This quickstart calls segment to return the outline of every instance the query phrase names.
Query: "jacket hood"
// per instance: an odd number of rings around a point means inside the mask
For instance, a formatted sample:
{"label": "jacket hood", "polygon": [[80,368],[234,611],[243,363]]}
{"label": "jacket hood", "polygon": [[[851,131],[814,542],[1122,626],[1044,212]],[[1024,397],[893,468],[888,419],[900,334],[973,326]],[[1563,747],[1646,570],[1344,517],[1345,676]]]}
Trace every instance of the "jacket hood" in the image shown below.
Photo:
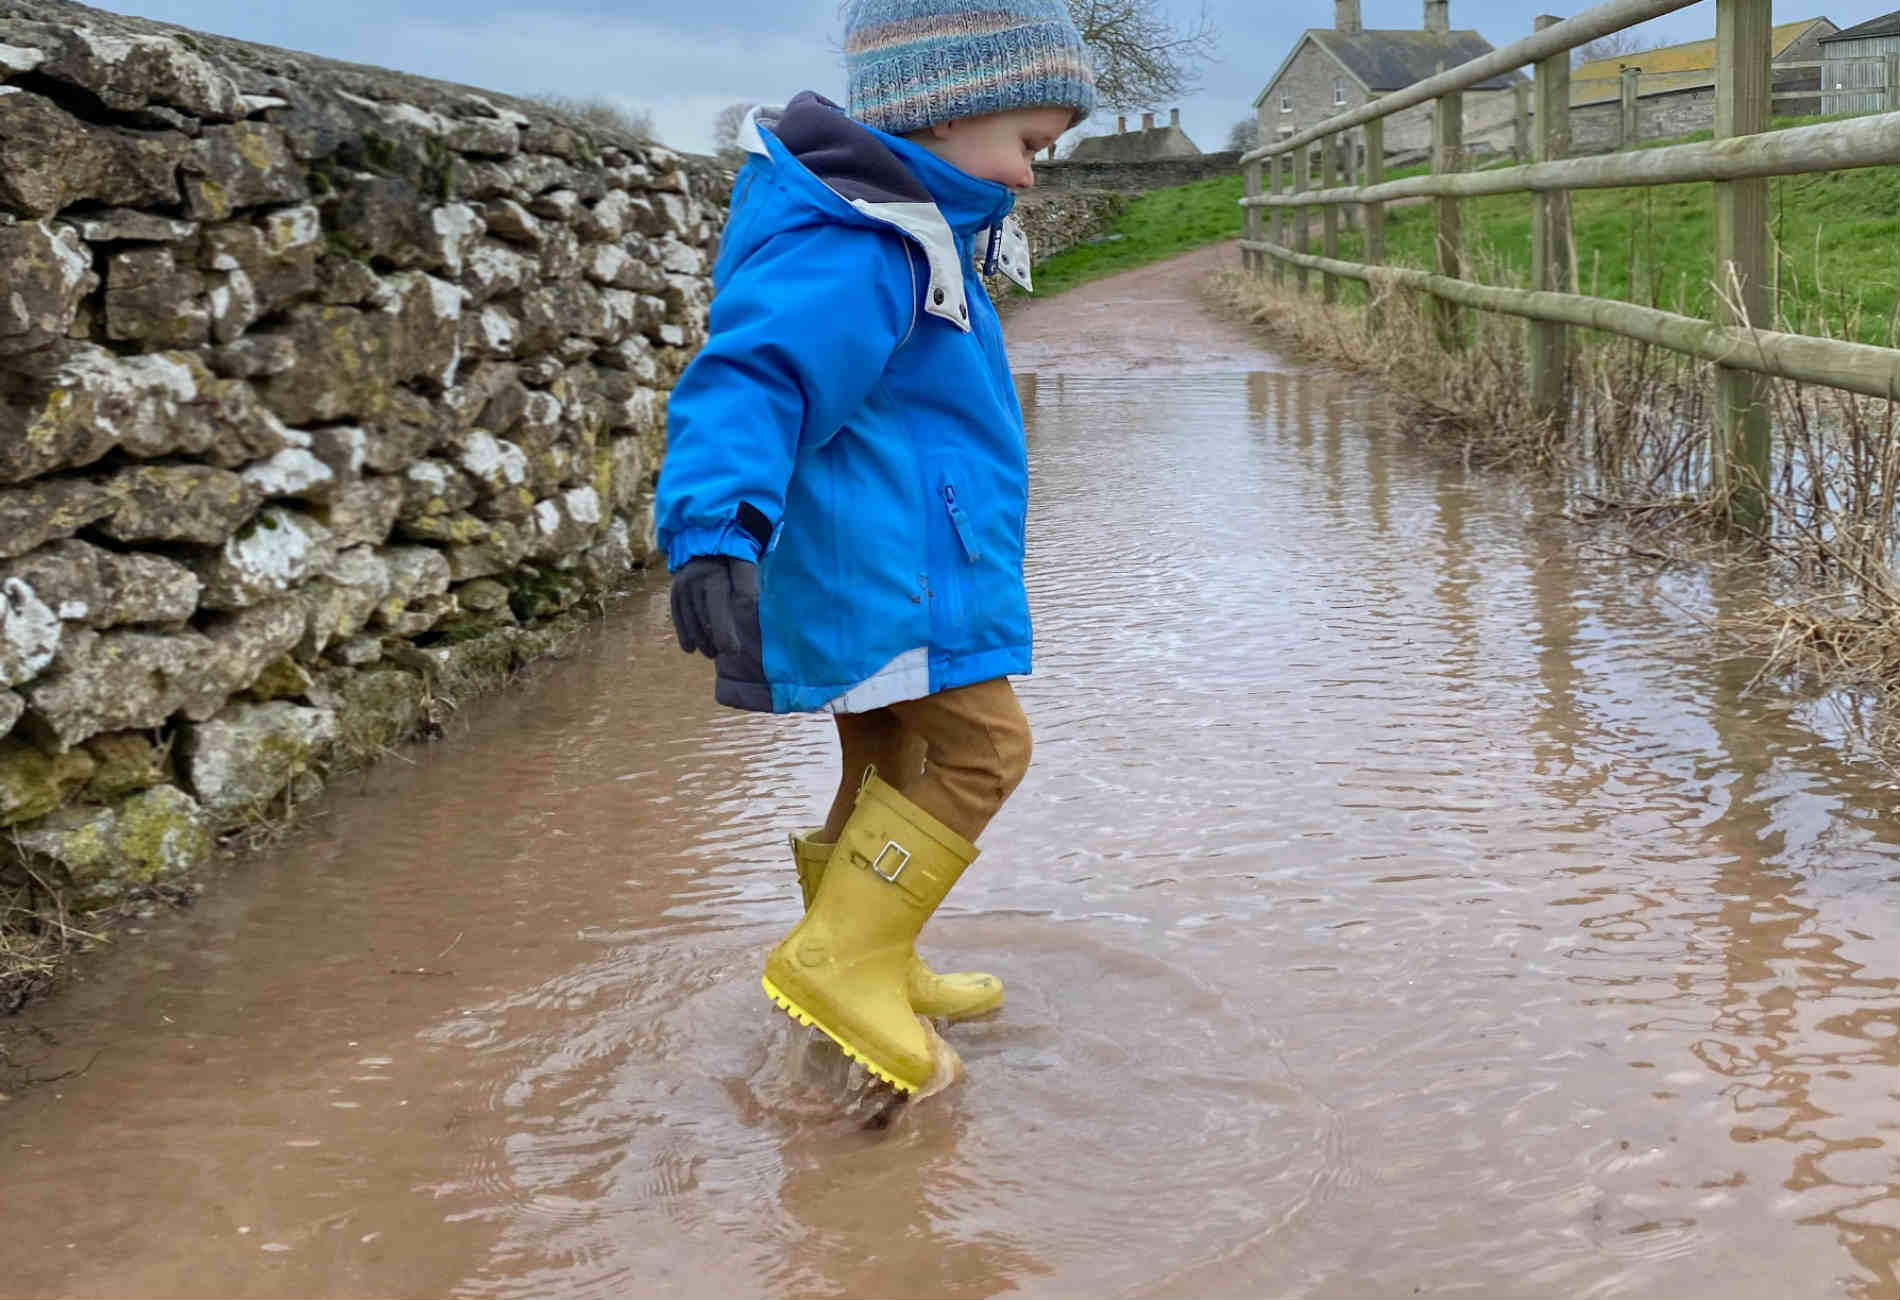
{"label": "jacket hood", "polygon": [[834,103],[809,90],[793,98],[772,128],[793,156],[827,186],[844,196],[878,202],[934,202],[953,230],[963,235],[999,223],[1013,208],[1016,196],[1008,187],[969,174],[910,141],[855,121]]}
{"label": "jacket hood", "polygon": [[1030,287],[1028,247],[1018,224],[1009,218],[1016,196],[1007,186],[972,176],[917,145],[851,119],[836,103],[807,90],[782,107],[757,106],[748,114],[738,137],[745,150],[809,178],[817,201],[835,200],[860,217],[895,226],[923,248],[931,271],[925,310],[968,329],[957,237],[988,236],[976,246],[986,274],[1000,270],[1028,291]]}

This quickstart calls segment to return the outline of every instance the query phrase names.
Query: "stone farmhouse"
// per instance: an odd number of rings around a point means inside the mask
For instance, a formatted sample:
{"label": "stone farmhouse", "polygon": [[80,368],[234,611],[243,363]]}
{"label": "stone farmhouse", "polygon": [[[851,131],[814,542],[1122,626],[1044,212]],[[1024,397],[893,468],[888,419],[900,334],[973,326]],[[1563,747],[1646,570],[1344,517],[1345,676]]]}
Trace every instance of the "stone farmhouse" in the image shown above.
{"label": "stone farmhouse", "polygon": [[1171,110],[1169,125],[1156,127],[1154,112],[1143,113],[1139,131],[1128,131],[1126,116],[1118,116],[1115,134],[1089,137],[1078,142],[1068,156],[1068,161],[1093,163],[1112,162],[1145,162],[1163,159],[1198,157],[1202,152],[1180,128],[1180,109]]}
{"label": "stone farmhouse", "polygon": [[[1364,29],[1360,0],[1335,0],[1335,27],[1305,30],[1254,102],[1262,142],[1283,139],[1369,101],[1492,51],[1494,47],[1475,30],[1454,30],[1450,27],[1449,0],[1423,0],[1421,29]],[[1384,145],[1387,156],[1420,154],[1431,146],[1433,105],[1425,102],[1385,119]],[[1515,72],[1485,80],[1464,93],[1466,122],[1502,116],[1507,122],[1514,111],[1513,83],[1523,78]],[[1352,153],[1356,157],[1363,148],[1362,140]]]}

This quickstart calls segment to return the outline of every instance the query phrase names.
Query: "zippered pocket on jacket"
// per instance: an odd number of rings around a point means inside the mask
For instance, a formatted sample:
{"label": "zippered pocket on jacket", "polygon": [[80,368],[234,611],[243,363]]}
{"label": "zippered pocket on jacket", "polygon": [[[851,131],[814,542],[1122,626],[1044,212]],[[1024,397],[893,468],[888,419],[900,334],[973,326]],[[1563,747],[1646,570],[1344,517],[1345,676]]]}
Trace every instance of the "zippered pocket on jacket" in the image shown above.
{"label": "zippered pocket on jacket", "polygon": [[954,485],[946,479],[939,492],[945,504],[953,529],[968,561],[974,564],[980,560],[981,554],[975,543],[974,526],[959,504]]}

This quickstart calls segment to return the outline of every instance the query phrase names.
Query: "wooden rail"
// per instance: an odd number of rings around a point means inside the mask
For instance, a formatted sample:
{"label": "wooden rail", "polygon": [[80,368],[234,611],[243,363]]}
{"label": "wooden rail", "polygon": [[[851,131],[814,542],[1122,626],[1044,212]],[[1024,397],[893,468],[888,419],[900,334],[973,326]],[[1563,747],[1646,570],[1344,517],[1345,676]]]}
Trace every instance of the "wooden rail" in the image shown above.
{"label": "wooden rail", "polygon": [[1255,196],[1241,199],[1242,205],[1359,204],[1425,196],[1466,198],[1517,192],[1556,192],[1791,175],[1888,165],[1900,160],[1900,111],[1792,128],[1759,135],[1499,168],[1474,173],[1421,175],[1372,186],[1318,190],[1292,197]]}
{"label": "wooden rail", "polygon": [[1297,266],[1384,287],[1422,290],[1465,306],[1556,324],[1583,326],[1658,345],[1728,367],[1885,398],[1900,398],[1900,350],[1818,337],[1724,325],[1640,305],[1582,295],[1483,285],[1414,268],[1375,266],[1270,248],[1263,251]]}
{"label": "wooden rail", "polygon": [[[1568,416],[1566,326],[1584,326],[1671,349],[1716,364],[1719,420],[1711,453],[1717,487],[1734,522],[1753,531],[1767,524],[1770,463],[1767,378],[1776,377],[1900,400],[1900,350],[1762,329],[1772,318],[1766,177],[1900,164],[1900,111],[1768,133],[1773,75],[1792,66],[1771,67],[1770,0],[1717,0],[1715,140],[1590,158],[1570,158],[1568,51],[1588,41],[1685,6],[1693,0],[1609,0],[1569,19],[1539,16],[1531,36],[1243,155],[1243,257],[1255,276],[1293,266],[1301,291],[1318,271],[1329,303],[1341,278],[1424,292],[1437,299],[1439,336],[1447,348],[1460,345],[1460,308],[1506,313],[1531,321],[1528,383],[1537,412],[1558,424]],[[1713,182],[1716,236],[1712,270],[1718,319],[1710,321],[1571,292],[1569,192],[1573,189]],[[1527,192],[1532,200],[1532,290],[1474,284],[1464,279],[1459,203],[1464,197]],[[1531,136],[1524,117],[1535,101],[1536,161],[1474,173],[1463,171],[1461,91],[1526,64],[1535,65],[1531,94],[1517,96],[1520,157]],[[1436,102],[1432,175],[1382,182],[1384,118],[1428,100]],[[1434,271],[1384,266],[1383,205],[1404,198],[1430,198],[1434,217]],[[1367,233],[1365,262],[1335,256],[1338,205],[1358,205]],[[1362,127],[1368,165],[1360,184],[1336,185],[1334,159]],[[1308,213],[1317,206],[1323,215],[1323,254],[1307,249]],[[1294,166],[1291,193],[1278,184],[1283,161]],[[1272,238],[1261,238],[1260,211],[1272,212]],[[1321,165],[1318,187],[1311,173],[1316,141]],[[1894,60],[1888,58],[1888,94],[1895,92]],[[1824,92],[1815,88],[1791,94],[1808,100]],[[1273,182],[1262,192],[1262,166]]]}

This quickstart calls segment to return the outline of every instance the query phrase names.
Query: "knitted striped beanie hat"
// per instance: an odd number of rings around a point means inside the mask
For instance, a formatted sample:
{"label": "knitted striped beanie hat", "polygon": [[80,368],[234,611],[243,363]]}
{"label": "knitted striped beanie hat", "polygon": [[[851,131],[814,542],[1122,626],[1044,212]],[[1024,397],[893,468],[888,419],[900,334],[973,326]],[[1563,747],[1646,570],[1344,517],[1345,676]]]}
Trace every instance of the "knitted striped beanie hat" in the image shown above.
{"label": "knitted striped beanie hat", "polygon": [[868,125],[896,135],[916,131],[936,123],[1021,108],[1054,106],[1074,109],[1073,126],[1092,113],[1095,99],[1091,59],[1063,0],[848,0],[845,47],[849,115]]}

